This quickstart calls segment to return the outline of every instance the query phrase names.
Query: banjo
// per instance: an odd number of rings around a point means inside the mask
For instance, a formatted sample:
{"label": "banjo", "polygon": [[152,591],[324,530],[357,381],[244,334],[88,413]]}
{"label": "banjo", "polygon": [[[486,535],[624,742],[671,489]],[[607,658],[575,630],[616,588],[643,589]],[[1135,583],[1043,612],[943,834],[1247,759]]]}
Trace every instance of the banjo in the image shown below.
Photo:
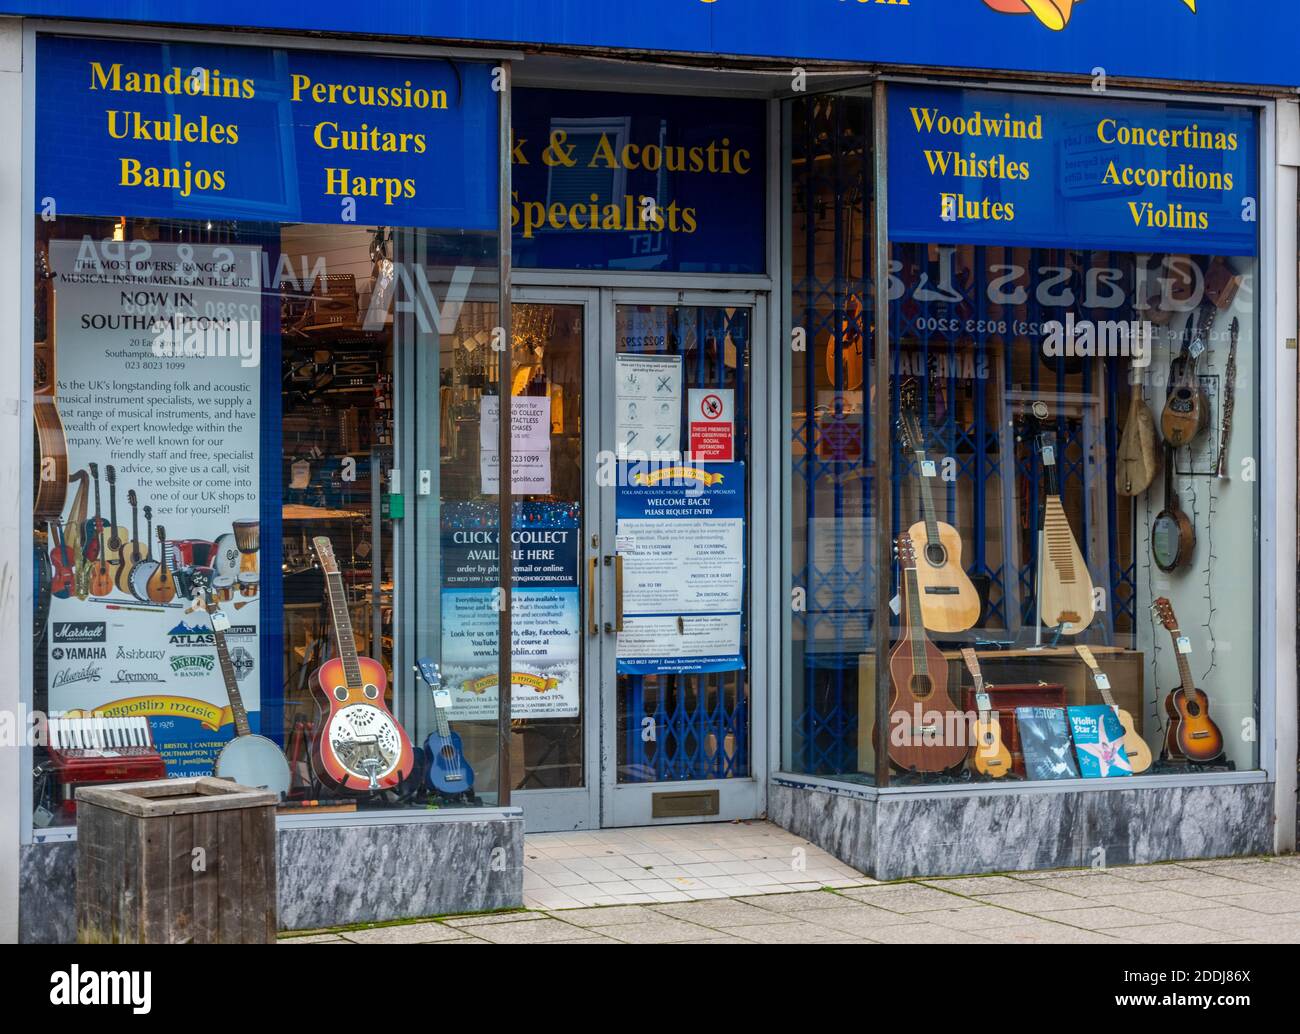
{"label": "banjo", "polygon": [[1150,540],[1153,559],[1161,571],[1168,573],[1172,572],[1188,562],[1195,548],[1196,542],[1195,530],[1189,518],[1181,508],[1179,498],[1174,486],[1174,449],[1167,443],[1165,461],[1164,508],[1153,521]]}
{"label": "banjo", "polygon": [[195,602],[207,611],[212,625],[217,654],[228,694],[236,732],[235,737],[224,746],[215,764],[215,775],[245,786],[264,787],[283,796],[289,790],[291,783],[288,763],[281,749],[270,739],[252,733],[239,689],[234,666],[225,639],[225,632],[230,626],[229,620],[221,611],[218,603],[210,596],[206,587],[196,587]]}

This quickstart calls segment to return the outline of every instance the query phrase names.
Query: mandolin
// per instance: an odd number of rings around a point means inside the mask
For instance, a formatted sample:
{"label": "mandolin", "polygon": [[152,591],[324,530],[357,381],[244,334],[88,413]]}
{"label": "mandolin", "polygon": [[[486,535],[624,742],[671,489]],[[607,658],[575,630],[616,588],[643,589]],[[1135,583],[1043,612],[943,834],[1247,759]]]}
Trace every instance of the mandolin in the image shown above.
{"label": "mandolin", "polygon": [[1141,370],[1135,365],[1133,371],[1128,418],[1116,453],[1116,491],[1122,497],[1133,497],[1139,495],[1149,487],[1159,470],[1159,456],[1154,418],[1145,400]]}
{"label": "mandolin", "polygon": [[903,602],[903,632],[890,657],[889,668],[893,697],[889,708],[888,757],[900,770],[919,773],[939,773],[960,765],[967,755],[964,732],[966,725],[965,717],[952,700],[947,690],[948,668],[944,655],[926,636],[920,605],[921,593],[913,542],[910,535],[899,535],[895,549],[900,564]]}
{"label": "mandolin", "polygon": [[229,701],[236,735],[224,745],[216,761],[214,773],[218,778],[229,779],[243,786],[263,787],[284,796],[290,788],[290,770],[284,754],[274,742],[264,736],[253,734],[238,685],[238,680],[224,634],[231,624],[205,586],[196,587],[194,600],[196,608],[205,609],[211,623],[216,651]]}
{"label": "mandolin", "polygon": [[981,614],[981,602],[978,592],[962,565],[962,542],[954,527],[937,519],[932,484],[937,474],[935,463],[927,458],[923,434],[915,407],[915,385],[904,387],[900,416],[900,432],[903,445],[913,451],[917,465],[923,514],[923,520],[914,524],[907,533],[912,542],[917,559],[916,574],[919,587],[919,606],[924,627],[931,631],[945,634],[962,632],[974,626]]}
{"label": "mandolin", "polygon": [[1190,640],[1181,633],[1170,601],[1162,596],[1153,602],[1152,608],[1162,624],[1171,634],[1180,677],[1180,686],[1167,696],[1165,704],[1170,721],[1166,732],[1165,751],[1171,757],[1201,763],[1213,761],[1223,754],[1224,744],[1222,733],[1209,715],[1209,702],[1206,693],[1195,687],[1188,660],[1191,650]]}
{"label": "mandolin", "polygon": [[166,603],[175,598],[177,590],[174,578],[168,567],[166,552],[166,536],[165,527],[160,524],[156,533],[160,548],[161,560],[146,582],[145,590],[148,600],[155,603]]}
{"label": "mandolin", "polygon": [[1109,679],[1102,670],[1088,646],[1076,643],[1075,650],[1088,667],[1093,677],[1096,686],[1105,703],[1117,716],[1124,730],[1123,747],[1128,761],[1134,774],[1139,774],[1150,768],[1153,760],[1150,749],[1141,735],[1136,731],[1135,722],[1131,713],[1118,707],[1111,692]]}
{"label": "mandolin", "polygon": [[1206,350],[1209,332],[1218,311],[1212,302],[1205,302],[1195,314],[1189,316],[1185,329],[1183,347],[1179,357],[1175,362],[1175,371],[1171,377],[1172,384],[1161,419],[1161,432],[1166,441],[1175,447],[1186,445],[1196,438],[1207,425],[1209,413],[1208,399],[1197,372],[1200,358]]}
{"label": "mandolin", "polygon": [[[1040,624],[1074,636],[1086,629],[1095,616],[1094,590],[1089,570],[1071,528],[1062,503],[1057,464],[1057,441],[1054,434],[1044,430],[1039,434],[1038,443],[1047,483],[1043,509],[1039,549],[1038,611]],[[1035,401],[1032,413],[1042,427],[1047,415],[1047,406]]]}
{"label": "mandolin", "polygon": [[973,764],[979,774],[993,778],[1000,778],[1011,772],[1012,762],[1010,753],[1003,742],[1000,721],[992,711],[977,656],[974,649],[967,647],[960,651],[974,682],[974,694],[979,713],[974,726],[974,744]]}
{"label": "mandolin", "polygon": [[1173,572],[1188,562],[1196,546],[1195,530],[1190,520],[1180,507],[1180,501],[1174,487],[1174,455],[1172,447],[1165,445],[1165,506],[1153,522],[1151,533],[1151,550],[1153,559],[1159,569],[1167,573]]}
{"label": "mandolin", "polygon": [[[106,559],[106,543],[104,537],[104,523],[101,517],[99,475],[97,465],[92,462],[89,466],[94,483],[95,514],[94,521],[94,530],[95,557],[91,565],[89,581],[89,591],[92,596],[107,596],[114,588],[113,572]],[[88,530],[87,541],[92,541]]]}
{"label": "mandolin", "polygon": [[466,761],[460,736],[451,730],[447,714],[451,704],[450,694],[443,688],[439,666],[429,658],[420,657],[415,669],[432,692],[435,718],[435,728],[425,741],[424,748],[428,763],[426,782],[429,787],[445,795],[458,795],[472,792],[475,774]]}
{"label": "mandolin", "polygon": [[313,768],[320,781],[332,791],[373,792],[394,788],[410,776],[414,767],[414,751],[407,734],[388,709],[385,699],[388,679],[380,662],[357,654],[344,583],[329,539],[323,536],[312,539],[325,579],[337,654],[314,671],[310,683],[317,705],[317,717],[311,750]]}

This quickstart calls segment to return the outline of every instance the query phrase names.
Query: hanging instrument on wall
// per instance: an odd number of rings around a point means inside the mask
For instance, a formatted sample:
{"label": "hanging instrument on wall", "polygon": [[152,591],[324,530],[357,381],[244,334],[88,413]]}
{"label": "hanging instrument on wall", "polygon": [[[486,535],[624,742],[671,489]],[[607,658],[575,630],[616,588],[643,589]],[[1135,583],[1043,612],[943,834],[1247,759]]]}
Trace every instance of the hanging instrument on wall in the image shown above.
{"label": "hanging instrument on wall", "polygon": [[902,634],[890,657],[889,668],[893,697],[888,710],[888,755],[892,763],[904,771],[936,774],[960,765],[968,753],[963,737],[953,737],[953,731],[965,728],[964,717],[947,692],[948,666],[944,655],[926,636],[920,605],[921,594],[917,574],[918,560],[911,537],[905,534],[898,537],[894,548],[900,565],[903,602]]}
{"label": "hanging instrument on wall", "polygon": [[1159,450],[1154,418],[1145,400],[1142,371],[1135,363],[1132,369],[1130,402],[1128,416],[1116,454],[1116,491],[1122,497],[1134,497],[1145,491],[1153,481],[1159,469]]}
{"label": "hanging instrument on wall", "polygon": [[974,751],[972,761],[978,773],[987,777],[1000,778],[1008,774],[1012,767],[1011,755],[1003,742],[1001,725],[997,716],[991,712],[991,706],[976,653],[973,648],[966,647],[960,651],[974,682],[974,697],[979,714],[973,728]]}
{"label": "hanging instrument on wall", "polygon": [[1199,763],[1212,762],[1223,754],[1224,744],[1222,733],[1209,715],[1209,702],[1205,693],[1195,686],[1188,660],[1191,650],[1190,640],[1181,633],[1170,601],[1162,596],[1152,603],[1152,610],[1171,635],[1181,684],[1166,697],[1165,706],[1170,720],[1167,727],[1165,749],[1169,756]]}
{"label": "hanging instrument on wall", "polygon": [[1151,550],[1153,559],[1159,569],[1167,573],[1171,573],[1190,561],[1196,545],[1195,529],[1187,515],[1181,510],[1179,497],[1174,488],[1174,452],[1171,446],[1165,445],[1165,506],[1153,522],[1151,533]]}
{"label": "hanging instrument on wall", "polygon": [[1216,472],[1219,478],[1227,478],[1228,448],[1235,405],[1235,396],[1237,369],[1237,354],[1239,334],[1239,320],[1234,317],[1230,327],[1231,341],[1225,374],[1224,391],[1221,407],[1221,421]]}
{"label": "hanging instrument on wall", "polygon": [[[840,334],[831,336],[827,344],[825,356],[828,381],[831,386],[843,391],[855,391],[863,385],[865,366],[864,341],[864,314],[862,301],[857,294],[851,294],[846,301]],[[843,364],[843,384],[836,381],[837,360]]]}
{"label": "hanging instrument on wall", "polygon": [[358,657],[343,579],[329,539],[323,536],[312,539],[325,579],[337,654],[313,672],[310,685],[317,702],[317,718],[312,746],[313,769],[320,781],[333,791],[372,792],[394,788],[409,777],[414,767],[414,752],[406,732],[389,711],[384,697],[388,682],[384,667],[373,658]]}
{"label": "hanging instrument on wall", "polygon": [[[1054,433],[1044,429],[1038,434],[1038,445],[1046,479],[1039,548],[1038,609],[1039,624],[1068,635],[1077,635],[1089,626],[1095,615],[1096,605],[1090,572],[1071,528],[1062,503],[1057,460],[1057,439]],[[1031,412],[1041,428],[1045,428],[1049,410],[1043,402],[1035,401]]]}
{"label": "hanging instrument on wall", "polygon": [[978,592],[962,565],[962,541],[954,527],[937,519],[932,484],[938,473],[935,463],[927,458],[924,438],[916,408],[916,385],[910,381],[902,389],[900,407],[900,433],[904,447],[912,450],[916,461],[923,514],[923,520],[912,525],[907,534],[913,544],[915,556],[921,618],[926,630],[942,633],[958,633],[975,626],[981,612],[981,602]]}
{"label": "hanging instrument on wall", "polygon": [[1095,685],[1107,706],[1115,713],[1124,730],[1123,748],[1134,775],[1145,771],[1151,766],[1153,759],[1150,749],[1143,738],[1136,730],[1135,722],[1131,713],[1119,707],[1112,694],[1108,676],[1101,669],[1096,659],[1087,645],[1075,644],[1075,651],[1088,667],[1092,675]]}
{"label": "hanging instrument on wall", "polygon": [[36,482],[34,493],[33,516],[38,521],[60,520],[65,505],[68,485],[68,458],[66,434],[57,404],[57,384],[55,367],[54,292],[50,287],[45,249],[38,249],[36,279],[38,298],[48,299],[43,307],[38,300],[37,333],[34,349],[33,413],[35,428],[34,443]]}
{"label": "hanging instrument on wall", "polygon": [[1206,428],[1209,415],[1209,402],[1197,371],[1201,357],[1207,349],[1209,332],[1218,311],[1212,302],[1206,301],[1189,317],[1185,329],[1182,352],[1175,361],[1171,382],[1172,386],[1161,418],[1161,429],[1164,439],[1176,448],[1191,442]]}

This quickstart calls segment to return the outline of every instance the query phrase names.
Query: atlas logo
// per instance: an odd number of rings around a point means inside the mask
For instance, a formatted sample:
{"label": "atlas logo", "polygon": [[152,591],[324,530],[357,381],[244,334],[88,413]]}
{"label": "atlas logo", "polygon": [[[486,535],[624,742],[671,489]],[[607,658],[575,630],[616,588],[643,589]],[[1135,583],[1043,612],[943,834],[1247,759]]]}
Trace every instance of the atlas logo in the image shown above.
{"label": "atlas logo", "polygon": [[73,622],[54,622],[53,627],[52,641],[56,643],[104,643],[106,639],[106,622],[75,621]]}

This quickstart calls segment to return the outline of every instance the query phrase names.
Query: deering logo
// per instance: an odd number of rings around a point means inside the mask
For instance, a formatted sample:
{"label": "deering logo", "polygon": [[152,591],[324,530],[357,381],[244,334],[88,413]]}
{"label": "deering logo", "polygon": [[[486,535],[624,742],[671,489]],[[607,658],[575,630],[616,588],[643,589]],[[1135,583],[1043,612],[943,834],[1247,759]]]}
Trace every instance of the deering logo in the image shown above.
{"label": "deering logo", "polygon": [[173,674],[183,677],[198,676],[213,672],[215,664],[215,658],[210,655],[185,655],[171,658],[170,663]]}
{"label": "deering logo", "polygon": [[151,1007],[151,971],[81,971],[79,966],[73,964],[68,971],[58,970],[51,974],[50,1002],[54,1005],[85,1006],[89,1005],[130,1006],[135,1015],[149,1014]]}

